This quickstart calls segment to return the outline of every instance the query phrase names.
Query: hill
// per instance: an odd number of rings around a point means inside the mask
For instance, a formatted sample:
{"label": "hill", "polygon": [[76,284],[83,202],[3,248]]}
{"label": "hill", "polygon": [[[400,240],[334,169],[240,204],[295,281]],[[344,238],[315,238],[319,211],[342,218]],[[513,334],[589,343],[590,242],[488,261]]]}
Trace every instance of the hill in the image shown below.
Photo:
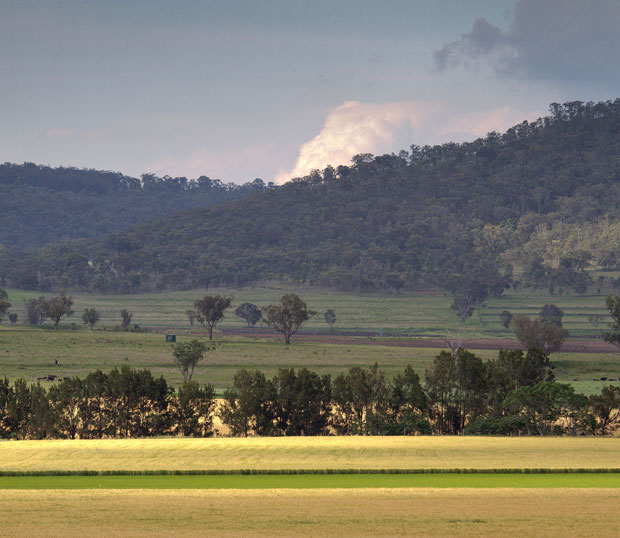
{"label": "hill", "polygon": [[122,231],[137,224],[164,217],[179,211],[240,198],[251,191],[264,189],[265,185],[259,180],[243,185],[227,184],[203,176],[194,181],[181,177],[158,177],[152,174],[144,174],[140,180],[114,172],[58,167],[54,168],[27,163],[20,165],[5,163],[0,166],[0,245],[7,247],[17,245],[26,250],[69,239],[86,237],[91,238]]}
{"label": "hill", "polygon": [[587,267],[617,268],[620,252],[620,99],[596,104],[576,102],[551,105],[551,114],[534,122],[523,122],[502,134],[494,133],[469,143],[419,147],[386,156],[357,155],[350,166],[329,167],[275,189],[264,190],[235,201],[178,213],[159,221],[135,226],[132,230],[94,240],[81,240],[46,246],[33,255],[7,249],[0,254],[0,273],[4,285],[34,289],[68,287],[104,291],[129,291],[192,288],[217,284],[237,286],[260,280],[273,279],[352,290],[394,290],[437,285],[452,290],[482,286],[488,294],[499,294],[509,285],[527,285],[560,291],[571,288],[583,293],[591,283]]}

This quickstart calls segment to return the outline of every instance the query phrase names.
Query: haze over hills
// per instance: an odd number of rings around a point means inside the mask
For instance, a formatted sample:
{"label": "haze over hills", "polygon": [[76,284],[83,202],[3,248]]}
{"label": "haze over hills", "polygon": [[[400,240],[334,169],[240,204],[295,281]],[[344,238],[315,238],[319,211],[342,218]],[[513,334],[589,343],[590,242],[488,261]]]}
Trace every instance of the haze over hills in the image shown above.
{"label": "haze over hills", "polygon": [[0,284],[28,289],[73,288],[110,292],[192,288],[214,284],[241,285],[266,279],[325,285],[344,290],[396,290],[423,286],[460,287],[464,280],[482,282],[490,294],[500,294],[509,284],[585,291],[592,282],[584,270],[589,266],[616,269],[620,258],[620,99],[603,103],[551,104],[551,114],[532,123],[524,122],[504,132],[466,143],[418,147],[387,156],[357,155],[350,166],[329,167],[275,189],[265,189],[238,200],[177,213],[162,220],[138,225],[127,231],[95,239],[69,241],[59,245],[48,245],[29,255],[15,248],[4,248],[0,254]]}
{"label": "haze over hills", "polygon": [[145,174],[138,179],[115,172],[68,168],[54,168],[27,163],[21,165],[6,163],[0,166],[0,245],[7,247],[17,245],[26,250],[42,246],[48,243],[83,237],[95,237],[124,230],[134,225],[163,217],[182,210],[240,198],[251,192],[265,188],[264,184],[260,179],[243,185],[229,184],[203,176],[195,180],[189,180],[184,177],[161,177],[151,174]]}

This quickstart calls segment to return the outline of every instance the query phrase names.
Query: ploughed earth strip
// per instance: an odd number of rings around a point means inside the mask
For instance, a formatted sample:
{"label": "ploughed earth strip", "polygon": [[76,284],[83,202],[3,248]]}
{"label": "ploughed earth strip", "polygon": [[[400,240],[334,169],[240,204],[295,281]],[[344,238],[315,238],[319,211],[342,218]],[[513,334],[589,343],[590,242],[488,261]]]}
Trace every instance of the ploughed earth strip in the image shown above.
{"label": "ploughed earth strip", "polygon": [[[447,348],[446,340],[438,338],[380,338],[361,333],[358,335],[349,333],[345,334],[319,334],[303,333],[294,335],[295,340],[310,342],[317,342],[346,345],[374,345],[398,347],[437,348]],[[561,348],[561,352],[602,353],[611,353],[618,352],[618,347],[600,340],[592,339],[570,339],[565,341]],[[473,350],[526,349],[518,340],[511,339],[464,339],[463,348]],[[222,329],[223,336],[238,336],[250,338],[265,338],[282,339],[281,335],[255,329]]]}

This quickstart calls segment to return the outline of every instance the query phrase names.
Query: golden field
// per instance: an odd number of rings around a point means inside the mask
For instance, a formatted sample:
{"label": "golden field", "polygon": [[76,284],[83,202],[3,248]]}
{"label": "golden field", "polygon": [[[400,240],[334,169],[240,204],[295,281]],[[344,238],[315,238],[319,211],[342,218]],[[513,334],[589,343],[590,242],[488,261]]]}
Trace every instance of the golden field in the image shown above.
{"label": "golden field", "polygon": [[620,468],[620,438],[514,437],[342,437],[236,438],[193,439],[189,438],[81,440],[0,441],[0,471],[102,470],[279,469],[449,469],[454,468],[487,469],[540,468],[551,469]]}
{"label": "golden field", "polygon": [[66,536],[113,537],[214,536],[223,537],[256,536],[513,536],[562,537],[617,536],[620,520],[620,490],[522,489],[432,489],[284,490],[85,490],[79,491],[55,490],[8,490],[0,492],[0,511],[3,515],[0,535],[16,537],[37,536],[57,537]]}

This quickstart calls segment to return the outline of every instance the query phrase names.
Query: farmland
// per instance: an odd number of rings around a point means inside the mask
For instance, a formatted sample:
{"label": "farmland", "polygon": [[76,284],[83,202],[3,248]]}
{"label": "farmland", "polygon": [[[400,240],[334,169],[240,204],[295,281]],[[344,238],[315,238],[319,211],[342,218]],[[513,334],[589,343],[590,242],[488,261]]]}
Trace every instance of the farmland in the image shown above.
{"label": "farmland", "polygon": [[[184,475],[141,476],[137,475],[0,477],[0,508],[3,514],[3,533],[14,536],[86,534],[96,536],[165,536],[191,533],[197,536],[300,536],[304,535],[347,536],[403,535],[440,536],[520,535],[525,536],[613,536],[617,529],[620,506],[620,479],[618,473],[552,474],[363,474],[341,474],[188,476]],[[558,438],[355,437],[351,438],[157,439],[87,441],[29,441],[0,443],[0,470],[18,469],[24,471],[92,469],[253,469],[300,468],[310,469],[437,468],[513,468],[520,466],[543,468],[588,468],[620,466],[618,439]]]}
{"label": "farmland", "polygon": [[[203,290],[135,294],[131,295],[100,295],[73,293],[75,315],[63,324],[73,322],[81,326],[81,312],[87,307],[96,309],[103,314],[99,325],[111,327],[120,323],[120,309],[126,309],[133,313],[132,322],[148,328],[190,328],[185,311],[193,306],[193,301],[208,293],[233,296],[232,306],[219,328],[244,328],[245,322],[235,317],[232,311],[242,302],[252,302],[260,307],[277,302],[283,294],[291,292],[297,294],[305,300],[310,308],[319,313],[302,327],[305,332],[329,330],[322,315],[327,308],[335,309],[337,318],[335,328],[340,332],[361,332],[376,336],[382,329],[385,334],[443,337],[447,331],[453,332],[461,329],[460,321],[450,306],[452,299],[446,292],[433,291],[393,295],[376,293],[370,294],[340,293],[321,288],[305,288],[275,284],[242,288],[211,288],[207,291]],[[607,314],[605,306],[605,293],[614,293],[613,288],[594,295],[550,295],[544,292],[520,291],[509,290],[499,298],[489,298],[484,306],[468,320],[465,334],[472,338],[513,338],[513,333],[502,326],[499,319],[500,312],[507,309],[514,314],[537,315],[544,304],[554,303],[566,313],[562,323],[572,336],[596,335],[596,330],[587,318],[593,314]],[[23,300],[46,294],[7,289],[14,311],[24,320]]]}
{"label": "farmland", "polygon": [[178,535],[235,537],[240,536],[381,536],[448,536],[613,536],[617,534],[620,505],[620,490],[600,489],[428,489],[198,490],[13,490],[0,492],[0,509],[3,514],[3,533],[13,536],[58,536],[77,535],[100,536],[163,536]]}

